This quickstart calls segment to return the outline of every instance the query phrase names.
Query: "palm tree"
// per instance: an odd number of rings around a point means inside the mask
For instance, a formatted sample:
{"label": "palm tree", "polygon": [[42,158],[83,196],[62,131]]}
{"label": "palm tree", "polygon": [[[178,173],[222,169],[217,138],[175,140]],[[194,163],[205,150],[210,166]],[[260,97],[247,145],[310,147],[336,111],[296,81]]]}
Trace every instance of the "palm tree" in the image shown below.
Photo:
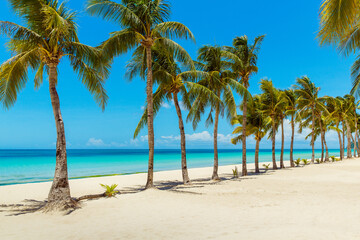
{"label": "palm tree", "polygon": [[96,15],[120,25],[123,29],[112,33],[109,39],[102,44],[102,48],[104,52],[104,57],[109,60],[132,49],[136,52],[141,52],[146,58],[146,87],[148,119],[148,134],[149,156],[147,184],[145,188],[149,188],[153,187],[154,144],[153,109],[153,86],[152,49],[156,48],[160,49],[163,48],[176,53],[176,59],[181,59],[185,62],[189,62],[191,58],[181,46],[170,39],[174,37],[194,40],[194,36],[188,28],[179,22],[169,21],[170,11],[171,6],[167,1],[159,0],[123,0],[119,3],[107,0],[88,0],[87,7],[87,11],[92,15]]}
{"label": "palm tree", "polygon": [[[360,0],[324,0],[320,10],[320,30],[318,34],[321,45],[333,44],[338,46],[338,50],[345,55],[351,54],[358,50],[360,45],[359,37],[360,35],[360,27],[358,18],[360,10]],[[358,54],[357,59],[352,66],[351,73],[353,80],[353,87],[351,91],[352,95],[360,96],[359,85],[360,87],[360,59]]]}
{"label": "palm tree", "polygon": [[[270,125],[266,124],[266,116],[262,113],[261,109],[262,105],[261,99],[261,95],[257,95],[253,97],[253,102],[248,105],[249,109],[247,113],[246,134],[247,136],[254,135],[256,143],[255,152],[255,172],[258,173],[260,172],[259,167],[259,149],[260,143],[264,136],[266,135]],[[233,134],[240,134],[231,140],[232,144],[236,144],[242,141],[243,127],[238,125],[233,132]],[[233,125],[238,124],[242,125],[243,121],[243,115],[239,115],[233,119],[232,122]]]}
{"label": "palm tree", "polygon": [[327,100],[327,106],[326,104],[327,109],[330,114],[328,117],[335,125],[334,130],[337,132],[339,141],[340,151],[340,159],[343,159],[344,155],[343,146],[344,144],[341,138],[341,134],[342,132],[339,127],[340,124],[343,120],[342,104],[343,100],[341,97],[334,98],[332,97],[328,97]]}
{"label": "palm tree", "polygon": [[5,108],[9,108],[16,102],[18,93],[24,88],[27,81],[29,69],[36,72],[34,81],[36,89],[42,85],[45,73],[49,79],[49,89],[56,127],[57,134],[56,153],[56,163],[54,179],[48,197],[48,201],[45,210],[74,208],[77,204],[71,197],[68,179],[65,131],[63,119],[61,114],[59,97],[56,88],[58,81],[59,64],[63,58],[67,57],[72,67],[88,90],[93,94],[97,103],[104,109],[107,101],[107,97],[103,84],[108,75],[108,64],[102,61],[100,50],[83,44],[79,42],[75,20],[76,15],[66,7],[64,3],[60,4],[55,0],[9,0],[13,10],[23,19],[27,26],[21,26],[12,22],[0,21],[0,31],[11,39],[7,43],[13,56],[0,66],[0,98]]}
{"label": "palm tree", "polygon": [[351,139],[352,137],[351,124],[354,119],[354,110],[353,110],[355,107],[355,99],[353,96],[349,95],[345,95],[344,98],[344,108],[343,108],[345,127],[346,125],[347,141],[347,158],[352,158],[351,144],[352,140]]}
{"label": "palm tree", "polygon": [[297,110],[296,106],[297,102],[296,100],[297,100],[295,93],[296,92],[292,89],[288,89],[290,90],[285,90],[285,96],[287,97],[287,101],[286,112],[285,112],[287,116],[291,116],[291,118],[290,122],[292,131],[290,147],[290,165],[291,167],[295,167],[293,156],[294,139],[295,133],[295,115]]}
{"label": "palm tree", "polygon": [[287,114],[288,102],[288,98],[285,91],[280,91],[280,96],[281,100],[280,101],[282,104],[279,105],[279,113],[278,117],[280,122],[281,130],[281,145],[280,164],[280,168],[285,168],[284,161],[284,144],[285,140],[284,131],[284,119],[286,118]]}
{"label": "palm tree", "polygon": [[[154,81],[159,85],[153,96],[154,104],[154,117],[158,112],[164,100],[174,103],[179,121],[181,152],[181,161],[182,175],[184,184],[191,184],[191,182],[188,174],[186,156],[186,139],[184,125],[182,117],[182,112],[179,100],[179,93],[182,98],[182,104],[188,111],[191,107],[191,96],[198,94],[207,94],[216,100],[220,101],[214,93],[203,86],[193,82],[195,80],[201,76],[207,76],[207,73],[193,70],[184,71],[174,59],[173,55],[163,49],[155,49],[152,54],[153,58],[153,73]],[[144,70],[140,69],[145,69],[146,59],[141,55],[134,55],[133,59],[127,66],[128,70],[127,74],[130,79],[139,74],[144,76]],[[143,127],[147,125],[147,110],[146,108],[138,124],[133,137],[136,138]],[[193,64],[191,63],[183,63],[188,66],[186,67],[191,69]]]}
{"label": "palm tree", "polygon": [[314,148],[315,138],[315,126],[316,117],[315,113],[316,109],[326,110],[326,109],[323,103],[323,99],[318,97],[318,95],[320,88],[315,86],[315,85],[308,77],[304,76],[305,77],[299,78],[296,81],[297,85],[294,86],[295,92],[298,98],[297,103],[299,114],[301,119],[311,117],[311,128],[312,136],[311,140],[312,152],[312,157],[311,161],[314,162],[315,158],[315,152]]}
{"label": "palm tree", "polygon": [[[198,59],[197,66],[200,71],[207,72],[207,75],[200,79],[199,84],[204,86],[214,92],[217,97],[222,100],[222,105],[207,94],[199,94],[195,99],[187,117],[187,121],[192,121],[194,130],[197,126],[207,107],[210,107],[210,111],[205,124],[208,126],[214,123],[214,165],[212,177],[213,180],[220,180],[218,173],[218,146],[217,141],[219,116],[225,112],[229,121],[236,115],[236,105],[232,90],[233,89],[240,95],[249,94],[242,84],[233,79],[233,73],[228,69],[230,65],[229,60],[232,56],[229,52],[225,51],[219,46],[203,46],[198,51]],[[215,120],[213,117],[213,113],[215,110]]]}
{"label": "palm tree", "polygon": [[[255,38],[253,44],[250,44],[246,35],[240,37],[236,37],[233,41],[233,47],[225,47],[226,51],[233,53],[237,58],[237,59],[232,66],[233,71],[237,74],[237,78],[243,85],[248,90],[250,77],[254,74],[258,72],[257,62],[258,58],[258,54],[260,50],[261,45],[265,37],[264,35]],[[243,104],[242,108],[243,114],[243,120],[242,126],[244,126],[243,130],[242,139],[242,176],[247,176],[246,144],[246,133],[247,101],[247,97],[248,96],[244,95],[243,100]]]}
{"label": "palm tree", "polygon": [[281,92],[273,86],[272,80],[263,79],[260,83],[260,89],[263,91],[262,96],[262,104],[261,109],[263,114],[268,117],[267,123],[271,125],[272,131],[269,132],[269,137],[272,141],[272,157],[273,169],[277,169],[275,154],[275,138],[276,134],[280,121],[279,117],[284,108],[286,101],[282,96]]}

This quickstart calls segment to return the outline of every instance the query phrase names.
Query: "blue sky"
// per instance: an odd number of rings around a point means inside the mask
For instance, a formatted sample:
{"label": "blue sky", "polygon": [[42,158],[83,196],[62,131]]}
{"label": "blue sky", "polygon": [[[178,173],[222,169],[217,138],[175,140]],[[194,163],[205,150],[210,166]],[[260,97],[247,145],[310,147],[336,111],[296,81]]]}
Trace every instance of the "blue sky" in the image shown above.
{"label": "blue sky", "polygon": [[[213,0],[188,0],[176,1],[172,0],[172,20],[181,22],[189,27],[196,37],[196,43],[179,41],[195,59],[198,47],[207,44],[230,45],[235,36],[248,35],[251,40],[256,36],[266,34],[259,57],[259,73],[251,79],[251,93],[260,93],[258,83],[263,77],[271,78],[277,88],[287,88],[294,84],[296,78],[307,74],[321,89],[321,95],[330,95],[335,96],[347,94],[351,89],[350,68],[354,60],[354,56],[347,58],[342,57],[332,47],[320,47],[316,38],[319,22],[318,12],[321,0],[288,1],[282,0],[276,1],[260,0],[256,1],[234,0],[217,1]],[[110,100],[104,113],[101,110],[70,68],[67,61],[61,62],[58,89],[69,148],[147,148],[145,128],[138,139],[132,140],[133,132],[141,115],[145,99],[145,84],[140,78],[128,83],[124,77],[126,63],[131,57],[127,54],[117,58],[112,67],[112,72],[106,86]],[[39,90],[34,90],[33,74],[30,75],[27,86],[19,95],[16,104],[9,110],[0,109],[0,148],[54,148],[56,139],[55,127],[48,90],[48,84],[46,80]],[[90,17],[84,10],[85,0],[69,0],[67,6],[78,12],[79,38],[84,43],[96,46],[108,37],[110,32],[121,29],[116,25],[95,17]],[[156,148],[179,148],[179,132],[176,112],[172,103],[165,103],[155,120]],[[212,148],[212,127],[206,129],[202,122],[195,132],[190,124],[186,124],[185,129],[188,135],[187,148]],[[240,148],[229,143],[233,127],[225,120],[221,120],[219,126],[219,148]],[[1,20],[21,22],[11,11],[6,1],[0,1],[0,12]],[[5,46],[5,38],[0,38],[0,62],[6,61],[10,55]],[[303,135],[297,134],[295,148],[309,148],[309,142],[304,141]],[[329,147],[337,148],[337,136],[331,132],[328,137]],[[270,142],[264,139],[260,148],[271,148]],[[249,138],[249,148],[254,146],[253,138]],[[287,137],[286,147],[291,139]],[[286,137],[291,133],[286,130]]]}

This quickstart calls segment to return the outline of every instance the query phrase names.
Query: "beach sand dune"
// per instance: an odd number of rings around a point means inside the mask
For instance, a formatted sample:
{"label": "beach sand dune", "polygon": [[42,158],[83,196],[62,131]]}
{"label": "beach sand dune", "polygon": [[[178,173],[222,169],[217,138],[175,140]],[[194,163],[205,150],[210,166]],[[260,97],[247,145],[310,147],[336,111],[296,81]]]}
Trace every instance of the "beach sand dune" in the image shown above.
{"label": "beach sand dune", "polygon": [[[260,175],[251,175],[245,178],[232,179],[232,166],[220,167],[221,182],[210,181],[212,168],[190,169],[189,174],[194,181],[192,186],[181,186],[181,171],[157,172],[155,176],[157,189],[141,191],[147,175],[142,174],[74,180],[70,182],[73,197],[78,197],[82,195],[102,192],[99,183],[111,184],[117,183],[122,193],[115,198],[84,201],[81,208],[65,216],[57,214],[30,213],[17,216],[7,216],[16,213],[13,208],[2,206],[0,214],[0,240],[17,239],[57,239],[157,239],[285,239],[360,239],[360,159],[352,159],[340,162],[308,166],[274,171],[270,170]],[[5,186],[0,187],[0,204],[12,204],[23,203],[24,199],[44,201],[51,183],[30,184]]]}

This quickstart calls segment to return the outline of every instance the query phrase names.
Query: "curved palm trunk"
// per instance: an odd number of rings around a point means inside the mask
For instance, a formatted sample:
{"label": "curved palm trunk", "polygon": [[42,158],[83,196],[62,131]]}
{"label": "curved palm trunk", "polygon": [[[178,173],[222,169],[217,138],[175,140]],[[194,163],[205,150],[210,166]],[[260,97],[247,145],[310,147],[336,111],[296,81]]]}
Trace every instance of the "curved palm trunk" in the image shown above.
{"label": "curved palm trunk", "polygon": [[312,137],[311,141],[312,151],[312,155],[311,162],[314,163],[315,157],[315,151],[314,147],[315,137],[314,130],[315,132],[315,120],[314,107],[312,107]]}
{"label": "curved palm trunk", "polygon": [[[342,161],[343,157],[343,145],[341,135],[339,131],[337,131],[339,140],[340,150],[340,158]],[[336,127],[339,128],[339,123],[338,124],[337,122]]]}
{"label": "curved palm trunk", "polygon": [[152,59],[151,46],[147,46],[149,47],[146,47],[147,65],[147,81],[146,85],[147,103],[147,115],[148,137],[149,154],[148,167],[148,171],[147,182],[145,187],[146,189],[154,187],[153,183],[153,179],[154,157],[154,137],[153,116],[153,84],[152,63]]}
{"label": "curved palm trunk", "polygon": [[326,154],[325,155],[325,162],[329,161],[329,156],[328,147],[326,141],[326,132],[324,132],[323,135],[324,135],[324,139],[323,139],[325,147]]}
{"label": "curved palm trunk", "polygon": [[275,121],[276,120],[272,119],[273,120],[272,127],[272,134],[273,132],[272,137],[272,158],[273,168],[274,170],[277,169],[276,159],[275,152],[275,138],[276,132],[275,125]]}
{"label": "curved palm trunk", "polygon": [[[218,136],[218,123],[219,121],[220,107],[218,103],[216,106],[215,114],[214,131],[214,162],[212,179],[215,180],[220,180],[219,176],[218,175],[218,150],[217,146]],[[220,97],[220,92],[218,92],[217,96]]]}
{"label": "curved palm trunk", "polygon": [[256,139],[255,155],[255,171],[256,173],[260,173],[259,166],[259,146],[261,139]]}
{"label": "curved palm trunk", "polygon": [[179,120],[179,127],[181,139],[181,160],[182,176],[184,184],[189,184],[191,183],[188,175],[187,163],[186,156],[186,143],[184,126],[183,122],[182,115],[178,100],[177,93],[173,93],[174,102],[176,110]]}
{"label": "curved palm trunk", "polygon": [[247,174],[247,167],[246,150],[246,130],[247,112],[247,101],[246,94],[243,99],[243,120],[242,125],[243,127],[242,136],[243,134],[242,139],[242,176],[246,176]]}
{"label": "curved palm trunk", "polygon": [[56,153],[56,162],[55,173],[53,181],[48,197],[48,202],[44,209],[45,211],[58,210],[64,210],[76,207],[77,205],[75,201],[71,199],[68,177],[67,161],[66,144],[64,123],[62,117],[60,106],[60,102],[58,94],[56,89],[57,77],[57,64],[49,64],[49,88],[52,106],[54,115],[57,134]]}
{"label": "curved palm trunk", "polygon": [[[352,134],[353,133],[350,134],[351,138],[353,144],[355,141],[354,142],[354,138]],[[356,156],[355,151],[355,147],[354,150],[354,156],[353,154],[354,158]]]}
{"label": "curved palm trunk", "polygon": [[282,139],[281,149],[280,164],[280,168],[285,168],[283,159],[284,151],[284,132],[283,119],[281,119],[281,123]]}
{"label": "curved palm trunk", "polygon": [[352,158],[351,145],[351,131],[350,126],[348,120],[345,120],[346,127],[347,133],[347,158]]}
{"label": "curved palm trunk", "polygon": [[290,152],[290,165],[291,167],[295,167],[294,161],[293,158],[293,153],[294,137],[295,130],[294,121],[294,116],[292,115],[291,119],[291,123],[292,133],[291,137]]}

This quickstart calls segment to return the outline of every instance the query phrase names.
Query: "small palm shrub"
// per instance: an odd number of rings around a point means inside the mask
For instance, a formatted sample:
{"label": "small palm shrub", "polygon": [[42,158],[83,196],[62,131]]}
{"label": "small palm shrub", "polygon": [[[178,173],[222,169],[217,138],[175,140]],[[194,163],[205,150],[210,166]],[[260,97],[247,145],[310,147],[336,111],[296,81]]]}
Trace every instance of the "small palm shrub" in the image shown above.
{"label": "small palm shrub", "polygon": [[299,158],[294,161],[294,162],[297,168],[298,167],[299,167],[301,162],[300,158]]}
{"label": "small palm shrub", "polygon": [[322,163],[320,162],[322,161],[318,158],[314,160],[316,161],[315,162],[318,164]]}
{"label": "small palm shrub", "polygon": [[305,165],[308,165],[309,164],[309,160],[307,159],[302,159],[302,163]]}
{"label": "small palm shrub", "polygon": [[118,185],[119,184],[112,184],[111,186],[103,184],[99,184],[105,189],[105,193],[106,197],[113,197],[118,193],[120,192],[116,190],[115,190]]}
{"label": "small palm shrub", "polygon": [[268,164],[263,164],[263,166],[265,169],[269,169],[270,163]]}
{"label": "small palm shrub", "polygon": [[335,158],[335,161],[339,162],[337,161],[342,161],[342,159],[340,158]]}
{"label": "small palm shrub", "polygon": [[238,168],[235,166],[235,169],[232,169],[233,175],[234,178],[238,178],[239,176]]}
{"label": "small palm shrub", "polygon": [[335,156],[330,156],[331,161],[334,162],[335,162],[336,158]]}

